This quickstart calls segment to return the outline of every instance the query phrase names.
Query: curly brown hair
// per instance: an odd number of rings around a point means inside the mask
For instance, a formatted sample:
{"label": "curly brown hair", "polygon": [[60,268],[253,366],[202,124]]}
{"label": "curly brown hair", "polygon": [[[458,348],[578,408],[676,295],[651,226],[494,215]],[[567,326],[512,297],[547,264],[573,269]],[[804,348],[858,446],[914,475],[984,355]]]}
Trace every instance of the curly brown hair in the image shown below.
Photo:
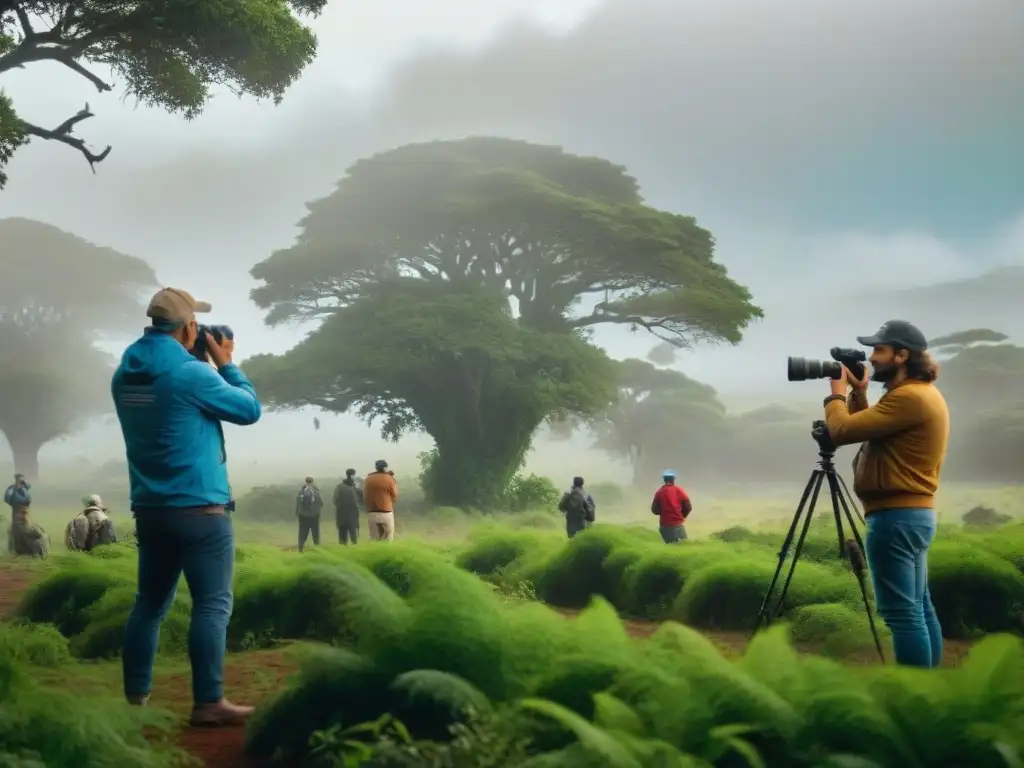
{"label": "curly brown hair", "polygon": [[908,378],[914,379],[930,383],[937,380],[940,366],[928,352],[911,351],[905,365]]}

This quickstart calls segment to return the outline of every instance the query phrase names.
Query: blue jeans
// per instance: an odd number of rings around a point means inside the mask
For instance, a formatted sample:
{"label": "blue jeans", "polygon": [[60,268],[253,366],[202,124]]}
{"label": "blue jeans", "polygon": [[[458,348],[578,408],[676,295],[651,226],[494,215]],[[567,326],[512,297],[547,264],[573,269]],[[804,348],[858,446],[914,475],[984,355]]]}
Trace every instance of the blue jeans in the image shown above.
{"label": "blue jeans", "polygon": [[875,594],[877,610],[892,634],[895,658],[898,664],[929,668],[938,666],[942,660],[943,644],[941,628],[930,597],[927,580],[927,554],[936,532],[936,521],[933,509],[915,508],[877,510],[867,516],[866,555]]}
{"label": "blue jeans", "polygon": [[193,699],[196,704],[217,703],[223,696],[223,669],[227,629],[233,606],[232,582],[234,559],[234,541],[230,516],[183,510],[148,510],[135,516],[138,545],[138,589],[135,602],[126,624],[123,657],[124,693],[129,697],[149,694],[161,623],[172,605],[179,579],[183,572],[191,594],[192,607],[188,646],[192,672]]}
{"label": "blue jeans", "polygon": [[687,534],[683,525],[677,526],[659,526],[659,531],[664,543],[668,544],[680,543],[688,539]]}

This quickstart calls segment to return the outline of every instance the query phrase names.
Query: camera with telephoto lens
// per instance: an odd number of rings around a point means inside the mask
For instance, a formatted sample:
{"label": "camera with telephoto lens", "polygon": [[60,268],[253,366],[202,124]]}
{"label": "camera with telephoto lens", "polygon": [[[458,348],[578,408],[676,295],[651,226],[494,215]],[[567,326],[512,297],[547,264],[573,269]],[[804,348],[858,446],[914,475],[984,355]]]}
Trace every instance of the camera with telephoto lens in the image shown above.
{"label": "camera with telephoto lens", "polygon": [[192,355],[201,361],[208,362],[208,348],[206,336],[208,333],[219,345],[224,339],[233,340],[234,338],[233,330],[228,325],[209,325],[197,324],[197,337],[195,343],[190,351]]}
{"label": "camera with telephoto lens", "polygon": [[864,363],[867,358],[866,354],[863,350],[834,347],[830,350],[831,360],[813,360],[800,357],[788,357],[787,362],[788,381],[802,381],[827,378],[837,380],[842,376],[842,366],[847,367],[857,379],[862,379],[865,372]]}

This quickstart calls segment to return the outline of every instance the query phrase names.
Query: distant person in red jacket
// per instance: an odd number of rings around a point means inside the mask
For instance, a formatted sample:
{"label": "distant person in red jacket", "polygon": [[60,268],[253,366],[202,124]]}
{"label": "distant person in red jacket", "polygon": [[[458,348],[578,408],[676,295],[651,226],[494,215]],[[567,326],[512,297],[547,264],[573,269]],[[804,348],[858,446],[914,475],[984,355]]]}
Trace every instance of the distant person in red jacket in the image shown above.
{"label": "distant person in red jacket", "polygon": [[651,513],[659,516],[659,529],[664,542],[668,544],[678,543],[687,539],[684,523],[692,510],[690,498],[682,488],[676,484],[676,472],[667,469],[663,474],[663,484],[655,494],[651,506]]}

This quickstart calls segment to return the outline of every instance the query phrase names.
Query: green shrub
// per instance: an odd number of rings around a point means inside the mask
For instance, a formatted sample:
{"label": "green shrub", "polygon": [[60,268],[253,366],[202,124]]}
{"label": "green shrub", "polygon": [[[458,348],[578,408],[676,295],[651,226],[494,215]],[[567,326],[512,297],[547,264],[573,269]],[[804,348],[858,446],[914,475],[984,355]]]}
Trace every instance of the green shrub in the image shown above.
{"label": "green shrub", "polygon": [[929,554],[929,589],[945,636],[955,638],[972,638],[986,632],[996,632],[1009,630],[1024,631],[1024,575],[1005,560],[981,549],[958,543],[940,541],[931,547]]}
{"label": "green shrub", "polygon": [[[867,615],[862,608],[859,612],[848,605],[836,603],[825,603],[799,607],[793,612],[791,622],[791,636],[794,642],[811,644],[824,655],[835,658],[844,658],[875,649],[874,641]],[[875,622],[884,651],[891,640],[891,636],[879,617],[875,617]]]}
{"label": "green shrub", "polygon": [[488,575],[504,568],[523,555],[535,538],[525,533],[489,528],[479,535],[472,535],[467,543],[456,558],[456,564],[461,568],[477,575]]}
{"label": "green shrub", "polygon": [[[98,600],[83,611],[84,625],[82,631],[72,637],[71,648],[75,655],[81,658],[112,658],[120,655],[123,647],[125,623],[134,603],[136,591],[134,586],[122,585],[110,589]],[[171,607],[161,626],[159,642],[160,651],[166,654],[175,655],[184,653],[187,649],[188,632],[191,608],[191,599],[183,589],[176,594]]]}
{"label": "green shrub", "polygon": [[399,631],[408,614],[404,602],[386,585],[363,569],[351,563],[337,562],[329,567],[317,566],[303,569],[282,567],[260,573],[252,573],[239,580],[228,638],[230,648],[241,649],[262,646],[279,639],[308,639],[355,648]]}
{"label": "green shrub", "polygon": [[691,542],[679,547],[659,547],[649,550],[627,568],[621,578],[618,605],[630,615],[650,619],[659,619],[668,615],[687,578],[702,568],[715,563],[735,560],[738,550],[712,543]]}
{"label": "green shrub", "polygon": [[[757,616],[775,569],[769,561],[761,561],[750,558],[738,558],[733,561],[710,566],[700,570],[687,580],[671,611],[672,617],[697,627],[720,630],[752,630],[756,623]],[[810,562],[799,562],[780,615],[786,615],[798,607],[818,603],[838,602],[854,605],[860,597],[856,580],[852,573],[842,574]],[[776,601],[781,591],[786,572],[785,568],[776,587]]]}
{"label": "green shrub", "polygon": [[532,474],[527,476],[515,475],[505,492],[503,498],[503,507],[512,512],[518,512],[538,510],[552,510],[557,506],[562,494],[552,481],[545,477]]}
{"label": "green shrub", "polygon": [[111,588],[123,583],[126,577],[126,571],[115,567],[114,561],[99,563],[84,555],[68,557],[62,561],[60,569],[47,576],[28,589],[16,610],[16,615],[35,623],[49,623],[55,625],[63,635],[70,637],[83,632],[87,622],[85,611],[96,602]]}
{"label": "green shrub", "polygon": [[539,596],[547,603],[561,607],[577,608],[585,606],[595,594],[613,599],[618,585],[606,582],[603,562],[615,547],[624,541],[626,534],[612,526],[596,526],[586,530],[567,542],[562,548],[547,564],[545,571],[539,575],[539,583],[534,582]]}
{"label": "green shrub", "polygon": [[8,659],[17,665],[25,664],[50,667],[56,667],[71,661],[68,641],[54,626],[47,624],[29,624],[13,622],[0,623],[0,658]]}
{"label": "green shrub", "polygon": [[[108,768],[112,766],[132,766],[138,768],[168,768],[185,764],[186,754],[169,744],[169,737],[175,725],[173,716],[159,709],[132,707],[119,701],[94,696],[80,697],[66,692],[40,687],[20,665],[28,659],[12,657],[9,647],[0,641],[0,765],[22,768],[41,768],[45,766],[74,766],[78,768]],[[52,634],[47,641],[36,635],[37,649],[48,644],[51,651],[57,647]],[[150,740],[143,735],[144,728],[149,730]],[[38,661],[58,661],[41,657]]]}

